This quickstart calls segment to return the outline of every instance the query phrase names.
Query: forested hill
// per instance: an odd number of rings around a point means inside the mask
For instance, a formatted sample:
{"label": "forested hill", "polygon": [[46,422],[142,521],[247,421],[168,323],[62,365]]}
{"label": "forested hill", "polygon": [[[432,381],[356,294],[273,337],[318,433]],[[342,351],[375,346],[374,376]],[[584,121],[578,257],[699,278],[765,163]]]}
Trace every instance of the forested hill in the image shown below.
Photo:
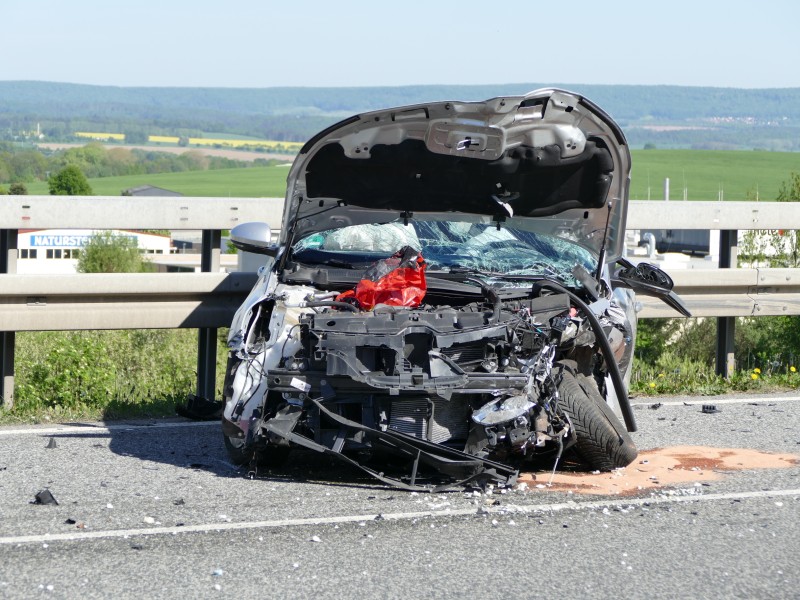
{"label": "forested hill", "polygon": [[495,96],[520,94],[542,87],[560,87],[582,93],[609,112],[624,128],[633,146],[650,144],[662,147],[759,148],[774,150],[800,150],[800,88],[754,89],[666,86],[623,86],[543,83],[525,83],[471,86],[416,86],[356,88],[156,88],[96,86],[60,83],[16,81],[0,83],[0,134],[36,128],[37,122],[48,137],[61,140],[77,130],[117,132],[146,131],[150,134],[197,134],[217,132],[279,140],[303,141],[321,129],[346,116],[368,110],[435,100],[481,100]]}

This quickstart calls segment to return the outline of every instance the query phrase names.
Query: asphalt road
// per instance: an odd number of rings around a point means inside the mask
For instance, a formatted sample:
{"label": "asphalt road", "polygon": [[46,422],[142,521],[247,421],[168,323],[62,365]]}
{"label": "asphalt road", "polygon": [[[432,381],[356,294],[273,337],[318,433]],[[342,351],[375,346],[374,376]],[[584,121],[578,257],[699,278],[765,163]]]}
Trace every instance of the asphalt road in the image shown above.
{"label": "asphalt road", "polygon": [[[304,453],[294,456],[286,468],[252,480],[226,460],[218,424],[180,422],[140,424],[94,424],[0,428],[0,598],[256,597],[275,598],[553,598],[800,598],[800,467],[730,471],[718,480],[642,491],[632,496],[588,496],[532,487],[490,493],[413,494],[386,488],[324,458]],[[800,395],[690,400],[716,404],[721,412],[703,415],[698,404],[684,405],[685,398],[642,401],[635,409],[640,431],[632,435],[640,449],[695,445],[800,454]],[[59,505],[32,505],[36,493],[49,488]]]}

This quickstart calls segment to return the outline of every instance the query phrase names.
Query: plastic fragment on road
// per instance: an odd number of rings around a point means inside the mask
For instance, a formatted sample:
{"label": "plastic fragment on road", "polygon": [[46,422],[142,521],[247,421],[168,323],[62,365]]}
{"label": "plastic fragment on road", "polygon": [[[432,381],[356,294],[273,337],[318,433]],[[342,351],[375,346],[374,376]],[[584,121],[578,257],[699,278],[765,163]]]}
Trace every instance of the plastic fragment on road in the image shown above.
{"label": "plastic fragment on road", "polygon": [[58,505],[59,503],[48,489],[40,490],[35,496],[35,500],[31,504],[42,505]]}
{"label": "plastic fragment on road", "polygon": [[718,409],[717,409],[716,405],[710,404],[704,404],[706,405],[702,405],[702,407],[701,412],[705,414],[712,414],[720,412],[722,412]]}

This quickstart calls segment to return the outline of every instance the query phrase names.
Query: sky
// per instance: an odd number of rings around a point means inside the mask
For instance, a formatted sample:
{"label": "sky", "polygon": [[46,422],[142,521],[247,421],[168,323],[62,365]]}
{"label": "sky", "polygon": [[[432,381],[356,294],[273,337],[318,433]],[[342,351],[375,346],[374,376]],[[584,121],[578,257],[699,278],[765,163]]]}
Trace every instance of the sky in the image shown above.
{"label": "sky", "polygon": [[751,88],[800,87],[800,3],[796,0],[620,0],[588,1],[406,0],[402,2],[352,0],[0,0],[3,28],[0,37],[0,80],[33,80],[121,86],[192,87],[342,87],[467,84],[539,83],[676,85]]}

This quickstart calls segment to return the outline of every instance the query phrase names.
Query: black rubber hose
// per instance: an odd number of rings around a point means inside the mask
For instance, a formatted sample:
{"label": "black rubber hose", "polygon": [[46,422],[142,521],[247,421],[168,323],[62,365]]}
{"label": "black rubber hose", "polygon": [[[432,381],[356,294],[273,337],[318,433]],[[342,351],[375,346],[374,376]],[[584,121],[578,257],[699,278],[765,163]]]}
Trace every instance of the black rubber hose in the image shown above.
{"label": "black rubber hose", "polygon": [[611,347],[599,321],[586,303],[571,291],[557,283],[549,280],[537,282],[541,288],[547,288],[557,292],[567,294],[573,301],[585,314],[595,332],[602,352],[608,366],[608,371],[615,389],[626,427],[629,432],[636,432],[637,428],[635,419],[619,368],[617,364]]}
{"label": "black rubber hose", "polygon": [[352,312],[359,312],[359,309],[353,305],[346,302],[328,301],[312,301],[304,303],[306,306],[311,308],[322,307],[329,307],[342,309],[351,311]]}
{"label": "black rubber hose", "polygon": [[499,322],[500,318],[502,303],[500,297],[492,286],[487,285],[486,283],[476,278],[468,277],[464,280],[479,285],[482,291],[489,301],[493,303],[493,322]]}

